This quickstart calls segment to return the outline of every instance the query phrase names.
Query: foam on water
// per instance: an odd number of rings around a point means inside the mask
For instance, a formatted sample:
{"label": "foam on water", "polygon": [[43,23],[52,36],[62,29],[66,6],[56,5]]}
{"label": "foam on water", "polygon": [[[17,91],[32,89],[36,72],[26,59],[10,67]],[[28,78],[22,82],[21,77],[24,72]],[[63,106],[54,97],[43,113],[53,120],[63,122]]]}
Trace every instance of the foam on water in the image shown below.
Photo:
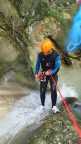
{"label": "foam on water", "polygon": [[[3,120],[1,121],[0,119],[0,136],[2,139],[5,135],[7,140],[10,136],[13,137],[18,133],[21,128],[29,126],[31,126],[31,124],[35,124],[40,123],[40,121],[44,119],[49,113],[49,109],[51,108],[51,98],[50,93],[46,95],[46,101],[45,110],[43,111],[40,106],[41,106],[40,101],[39,92],[37,91],[31,91],[30,95],[28,96],[26,96],[22,98],[18,101],[16,102],[18,103],[15,103],[14,107],[11,112],[8,113],[7,117]],[[62,91],[63,96],[68,97],[72,97],[77,96],[77,94],[73,88],[69,87],[67,87],[64,83],[61,89],[61,93]],[[59,93],[58,94],[58,104],[61,100]]]}

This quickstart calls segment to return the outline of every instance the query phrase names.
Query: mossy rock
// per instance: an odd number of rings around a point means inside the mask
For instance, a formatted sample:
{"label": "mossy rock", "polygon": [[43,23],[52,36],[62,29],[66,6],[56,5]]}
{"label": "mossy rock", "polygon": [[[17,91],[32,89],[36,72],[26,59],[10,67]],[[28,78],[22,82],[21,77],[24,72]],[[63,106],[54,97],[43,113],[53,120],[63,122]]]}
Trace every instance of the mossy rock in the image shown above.
{"label": "mossy rock", "polygon": [[28,139],[27,144],[71,144],[69,143],[74,144],[76,144],[78,141],[78,137],[76,133],[69,120],[68,119],[66,112],[63,110],[61,113],[57,114],[52,114],[45,120],[43,125],[32,134],[31,138],[29,138],[29,141]]}

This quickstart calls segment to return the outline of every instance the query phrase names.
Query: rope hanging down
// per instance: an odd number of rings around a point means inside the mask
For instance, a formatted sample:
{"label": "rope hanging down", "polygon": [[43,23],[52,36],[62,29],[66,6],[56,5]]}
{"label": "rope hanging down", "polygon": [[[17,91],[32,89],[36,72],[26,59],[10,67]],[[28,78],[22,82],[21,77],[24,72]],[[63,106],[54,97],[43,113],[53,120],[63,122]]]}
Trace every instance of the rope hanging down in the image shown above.
{"label": "rope hanging down", "polygon": [[[61,93],[59,87],[57,85],[57,89],[60,95],[64,106],[70,121],[72,125],[77,133],[79,137],[80,139],[81,137],[81,128],[78,123],[75,117],[75,116],[72,111],[71,107],[64,97]],[[52,80],[56,83],[55,79],[51,76]]]}

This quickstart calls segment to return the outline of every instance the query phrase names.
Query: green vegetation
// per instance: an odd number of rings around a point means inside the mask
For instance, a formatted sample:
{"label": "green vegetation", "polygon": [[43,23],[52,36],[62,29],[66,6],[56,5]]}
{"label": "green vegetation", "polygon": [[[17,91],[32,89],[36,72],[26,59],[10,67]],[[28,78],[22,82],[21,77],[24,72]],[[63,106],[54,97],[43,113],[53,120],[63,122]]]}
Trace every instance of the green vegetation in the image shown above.
{"label": "green vegetation", "polygon": [[[10,60],[8,57],[8,61],[4,61],[3,63],[5,64],[0,64],[0,70],[1,78],[4,74],[3,71],[7,72],[7,68],[3,65],[5,65],[10,62],[9,67],[14,67],[14,71],[19,68],[19,69],[26,79],[30,77],[31,81],[33,77],[32,69],[34,64],[30,59],[32,49],[30,50],[29,46],[33,47],[33,45],[32,41],[34,41],[35,37],[35,36],[33,37],[31,36],[36,25],[40,25],[40,23],[43,23],[44,27],[46,30],[42,33],[38,32],[39,35],[36,36],[39,37],[42,35],[40,34],[45,35],[48,33],[52,33],[53,30],[54,32],[53,36],[60,27],[60,35],[58,31],[57,34],[56,39],[63,49],[65,39],[69,26],[71,22],[71,18],[73,15],[76,9],[76,5],[74,4],[74,0],[69,0],[68,2],[63,0],[59,1],[57,0],[53,1],[45,0],[35,0],[37,1],[29,0],[6,0],[6,2],[5,4],[5,0],[0,0],[1,4],[0,5],[0,39],[2,39],[3,37],[3,44],[4,42],[4,38],[8,40],[8,42],[11,45],[8,44],[9,48],[13,47],[14,51],[18,52],[15,58],[13,54],[13,52],[9,52],[10,58]],[[7,44],[5,39],[5,45],[0,45],[1,48],[0,49],[4,47],[5,50],[3,51],[6,51],[6,46]],[[54,23],[56,24],[56,30],[51,28]],[[50,23],[50,18],[54,19],[54,22]],[[4,55],[4,52],[2,56],[4,60],[7,56]],[[48,17],[48,23],[45,23],[45,21]],[[12,57],[14,57],[12,63],[11,65],[11,62]],[[21,70],[20,68],[21,66]],[[23,72],[24,70],[24,74]]]}

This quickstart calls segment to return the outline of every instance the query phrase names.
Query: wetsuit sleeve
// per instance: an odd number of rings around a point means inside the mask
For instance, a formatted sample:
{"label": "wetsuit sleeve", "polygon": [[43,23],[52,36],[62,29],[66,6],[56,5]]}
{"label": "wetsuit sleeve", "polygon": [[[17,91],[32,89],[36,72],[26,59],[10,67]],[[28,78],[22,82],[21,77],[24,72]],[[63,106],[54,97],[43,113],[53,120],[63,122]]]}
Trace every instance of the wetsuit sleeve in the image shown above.
{"label": "wetsuit sleeve", "polygon": [[40,55],[38,54],[36,62],[35,70],[35,74],[37,74],[39,72],[40,68],[40,63],[41,65],[40,60]]}
{"label": "wetsuit sleeve", "polygon": [[53,75],[57,73],[60,68],[61,64],[61,59],[59,55],[58,55],[55,60],[55,65],[53,69],[51,71],[52,76]]}

